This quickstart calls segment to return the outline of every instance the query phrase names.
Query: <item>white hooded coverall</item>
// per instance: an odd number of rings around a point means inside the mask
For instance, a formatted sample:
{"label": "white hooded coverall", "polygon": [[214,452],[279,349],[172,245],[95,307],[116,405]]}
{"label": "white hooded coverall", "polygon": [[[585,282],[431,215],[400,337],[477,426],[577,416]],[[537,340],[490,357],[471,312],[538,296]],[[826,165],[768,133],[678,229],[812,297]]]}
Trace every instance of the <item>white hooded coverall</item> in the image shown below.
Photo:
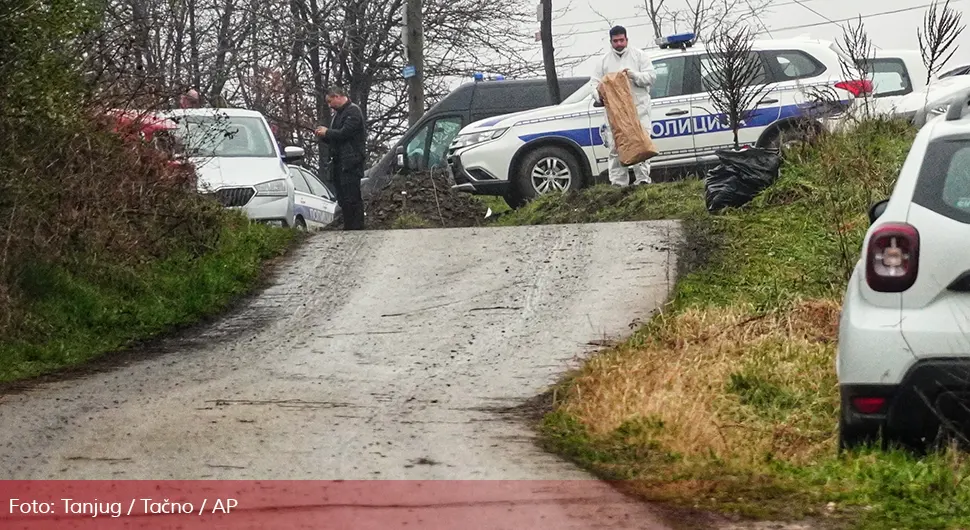
{"label": "white hooded coverall", "polygon": [[[628,69],[631,80],[631,87],[634,100],[644,131],[649,135],[652,129],[650,88],[656,82],[656,74],[649,56],[645,51],[628,46],[624,51],[618,52],[611,48],[596,65],[592,77],[593,95],[594,101],[601,102],[598,87],[599,83],[606,75]],[[629,184],[629,169],[621,164],[609,122],[604,116],[610,149],[609,160],[609,170],[610,180],[613,185],[624,186]],[[650,162],[646,161],[634,166],[635,184],[650,183]]]}

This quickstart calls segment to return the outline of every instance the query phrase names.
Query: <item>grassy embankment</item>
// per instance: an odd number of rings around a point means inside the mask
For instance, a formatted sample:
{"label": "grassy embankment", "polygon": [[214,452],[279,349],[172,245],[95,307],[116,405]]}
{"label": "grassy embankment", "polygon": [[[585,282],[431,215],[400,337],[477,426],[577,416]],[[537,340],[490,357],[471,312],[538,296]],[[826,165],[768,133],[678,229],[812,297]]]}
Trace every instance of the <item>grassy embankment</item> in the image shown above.
{"label": "grassy embankment", "polygon": [[832,136],[811,149],[790,155],[779,182],[746,207],[716,217],[704,213],[702,185],[696,181],[637,190],[618,202],[596,203],[614,191],[598,190],[566,199],[550,197],[502,219],[502,224],[595,221],[683,217],[688,241],[680,278],[670,305],[624,344],[596,355],[556,389],[557,403],[541,424],[545,445],[605,477],[626,480],[633,492],[647,499],[761,519],[814,519],[855,528],[966,528],[970,521],[970,470],[964,455],[936,455],[921,460],[899,453],[861,452],[840,457],[836,450],[838,395],[834,363],[841,296],[868,225],[866,213],[872,201],[887,197],[910,144],[913,130],[898,124],[873,123],[850,135]]}
{"label": "grassy embankment", "polygon": [[240,216],[228,214],[222,219],[221,236],[212,248],[195,257],[183,248],[161,258],[138,264],[117,264],[108,259],[89,262],[82,266],[52,265],[39,261],[24,266],[17,276],[15,285],[21,302],[17,310],[18,325],[0,343],[0,382],[19,380],[78,365],[171,330],[200,321],[225,309],[235,300],[255,287],[268,260],[282,254],[294,240],[294,232],[251,223]]}

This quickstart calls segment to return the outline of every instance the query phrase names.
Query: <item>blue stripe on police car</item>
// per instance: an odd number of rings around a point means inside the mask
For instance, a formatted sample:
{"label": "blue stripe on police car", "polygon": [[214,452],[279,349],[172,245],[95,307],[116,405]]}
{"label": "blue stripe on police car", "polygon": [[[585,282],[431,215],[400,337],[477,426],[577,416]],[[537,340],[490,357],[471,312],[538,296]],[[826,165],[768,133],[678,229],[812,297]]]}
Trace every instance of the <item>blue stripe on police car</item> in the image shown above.
{"label": "blue stripe on police car", "polygon": [[[723,113],[664,120],[652,121],[651,138],[671,138],[687,136],[694,134],[703,134],[730,131]],[[604,143],[598,127],[550,131],[520,135],[520,139],[526,143],[540,138],[553,137],[563,137],[571,140],[582,147],[600,146]],[[779,120],[796,116],[802,114],[804,108],[799,105],[789,105],[780,107],[769,107],[756,110],[742,125],[742,128],[751,128],[766,127]]]}

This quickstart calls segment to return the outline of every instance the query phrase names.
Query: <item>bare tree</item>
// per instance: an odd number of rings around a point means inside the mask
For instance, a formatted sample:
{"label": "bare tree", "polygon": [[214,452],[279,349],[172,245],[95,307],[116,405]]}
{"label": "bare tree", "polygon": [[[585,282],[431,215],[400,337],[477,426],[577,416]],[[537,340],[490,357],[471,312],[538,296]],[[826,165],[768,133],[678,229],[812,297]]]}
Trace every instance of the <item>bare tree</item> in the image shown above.
{"label": "bare tree", "polygon": [[927,76],[926,83],[928,83],[952,57],[958,48],[956,41],[966,26],[960,24],[963,15],[950,7],[950,0],[946,0],[943,5],[942,12],[938,12],[939,2],[934,0],[924,16],[923,27],[917,29],[918,40],[922,54],[923,63],[927,69]]}
{"label": "bare tree", "polygon": [[871,99],[873,88],[873,77],[872,67],[874,56],[874,46],[865,29],[861,14],[854,25],[843,26],[843,34],[837,44],[842,72],[851,83],[850,87],[853,91],[856,98],[861,98],[863,103],[863,119],[867,119],[872,116]]}
{"label": "bare tree", "polygon": [[710,91],[712,103],[716,110],[723,114],[722,123],[732,129],[734,148],[739,149],[738,131],[750,117],[768,90],[764,77],[765,73],[759,56],[752,50],[753,34],[748,28],[721,30],[714,33],[708,44],[710,53],[710,67],[702,74],[705,86]]}
{"label": "bare tree", "polygon": [[[371,156],[381,156],[387,143],[407,130],[406,82],[400,71],[406,63],[401,34],[403,0],[270,0],[105,0],[101,28],[88,42],[88,77],[102,106],[149,108],[176,105],[178,95],[190,87],[201,91],[210,105],[243,106],[263,112],[270,119],[281,143],[303,145],[310,154],[309,162],[327,179],[326,148],[312,138],[314,125],[328,123],[331,115],[324,96],[329,86],[344,85],[366,114]],[[534,75],[541,70],[541,57],[536,57],[533,38],[534,10],[531,0],[425,0],[423,5],[425,28],[425,87],[428,107],[435,103],[453,87],[456,78],[470,79],[475,72],[500,73],[509,78]]]}
{"label": "bare tree", "polygon": [[753,20],[758,20],[771,9],[774,0],[684,0],[686,8],[671,8],[667,0],[644,0],[639,11],[649,18],[656,37],[660,38],[667,33],[692,32],[695,36],[695,41],[703,38],[718,31],[732,31]]}

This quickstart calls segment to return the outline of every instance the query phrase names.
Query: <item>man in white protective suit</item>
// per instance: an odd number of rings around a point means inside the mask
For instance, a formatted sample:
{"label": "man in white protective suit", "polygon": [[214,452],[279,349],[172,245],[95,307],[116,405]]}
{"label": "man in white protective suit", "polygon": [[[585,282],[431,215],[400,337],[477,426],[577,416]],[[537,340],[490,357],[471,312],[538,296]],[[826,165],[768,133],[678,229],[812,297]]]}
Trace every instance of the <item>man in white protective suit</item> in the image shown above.
{"label": "man in white protective suit", "polygon": [[[651,102],[650,89],[656,80],[656,74],[650,58],[646,52],[640,49],[628,47],[628,41],[626,29],[620,25],[610,29],[611,49],[596,63],[592,77],[593,89],[593,97],[598,103],[602,101],[598,89],[599,82],[607,75],[625,70],[632,81],[631,87],[634,100],[644,131],[649,135],[652,129],[651,116]],[[604,116],[607,141],[610,147],[609,162],[609,175],[612,186],[629,186],[629,168],[621,164],[609,122]],[[650,162],[646,161],[632,167],[635,178],[634,185],[648,184],[652,182],[650,175]]]}

